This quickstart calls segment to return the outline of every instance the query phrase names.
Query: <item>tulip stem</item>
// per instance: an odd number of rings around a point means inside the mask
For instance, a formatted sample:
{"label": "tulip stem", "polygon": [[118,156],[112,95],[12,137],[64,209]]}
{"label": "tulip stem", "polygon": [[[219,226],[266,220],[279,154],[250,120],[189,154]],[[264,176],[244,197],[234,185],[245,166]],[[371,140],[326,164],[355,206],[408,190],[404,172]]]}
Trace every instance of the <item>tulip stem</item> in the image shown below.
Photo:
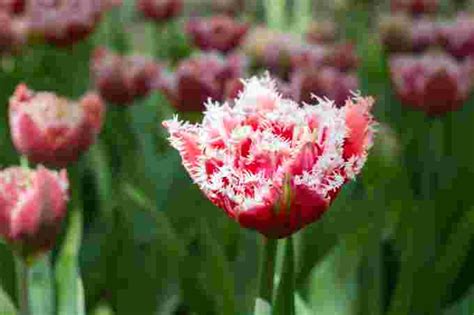
{"label": "tulip stem", "polygon": [[274,280],[275,265],[277,246],[277,239],[264,238],[261,258],[259,282],[258,294],[255,303],[255,315],[267,315],[271,314]]}
{"label": "tulip stem", "polygon": [[15,261],[16,261],[17,284],[18,294],[18,300],[20,311],[19,315],[30,315],[29,291],[28,288],[29,267],[26,261],[20,257],[16,257]]}

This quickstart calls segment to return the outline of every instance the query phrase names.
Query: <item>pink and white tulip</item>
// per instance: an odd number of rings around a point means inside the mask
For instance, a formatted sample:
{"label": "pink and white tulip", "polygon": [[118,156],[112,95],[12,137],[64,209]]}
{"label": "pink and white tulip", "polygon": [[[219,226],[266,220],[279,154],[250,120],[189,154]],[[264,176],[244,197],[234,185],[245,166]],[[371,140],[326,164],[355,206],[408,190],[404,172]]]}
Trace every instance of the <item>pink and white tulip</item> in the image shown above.
{"label": "pink and white tulip", "polygon": [[184,166],[192,179],[209,199],[243,227],[254,229],[271,238],[286,237],[318,219],[326,211],[345,183],[361,171],[372,143],[374,131],[374,122],[370,112],[373,102],[372,98],[355,97],[347,100],[345,106],[338,108],[332,101],[319,99],[316,105],[300,105],[290,99],[283,98],[276,89],[276,84],[268,77],[254,78],[244,82],[244,88],[239,97],[230,104],[207,103],[203,121],[199,124],[191,124],[174,119],[162,123],[169,132],[172,146],[178,150],[182,158]]}

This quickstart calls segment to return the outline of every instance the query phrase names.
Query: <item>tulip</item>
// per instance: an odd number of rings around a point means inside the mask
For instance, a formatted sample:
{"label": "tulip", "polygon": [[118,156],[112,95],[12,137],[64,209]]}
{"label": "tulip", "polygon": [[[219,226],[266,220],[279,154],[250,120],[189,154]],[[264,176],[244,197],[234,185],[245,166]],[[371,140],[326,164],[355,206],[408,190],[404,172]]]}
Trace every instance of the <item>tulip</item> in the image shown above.
{"label": "tulip", "polygon": [[408,13],[414,15],[418,15],[426,13],[435,13],[438,8],[438,0],[391,0],[391,8],[393,12],[403,12]]}
{"label": "tulip", "polygon": [[461,59],[467,57],[474,57],[474,18],[471,17],[465,14],[459,14],[455,21],[441,24],[439,34],[440,32],[440,40],[444,48],[455,57]]}
{"label": "tulip", "polygon": [[187,23],[186,28],[187,32],[196,46],[205,51],[212,50],[216,50],[223,53],[227,53],[239,46],[248,29],[248,25],[244,23],[241,23],[231,17],[223,15],[219,15],[208,18],[198,18],[192,19]]}
{"label": "tulip", "polygon": [[79,1],[71,0],[57,1],[51,4],[47,4],[40,1],[32,1],[27,10],[27,15],[31,25],[31,29],[32,33],[42,38],[49,43],[58,46],[69,46],[78,42],[86,38],[93,32],[101,18],[105,10],[115,3],[110,0],[83,0]]}
{"label": "tulip", "polygon": [[331,101],[319,99],[317,105],[300,105],[290,99],[283,98],[275,88],[274,82],[268,77],[254,78],[244,82],[244,90],[232,104],[208,102],[202,123],[197,124],[183,123],[176,118],[163,122],[164,127],[169,131],[171,145],[179,151],[185,168],[192,179],[207,197],[212,202],[243,227],[256,230],[269,238],[280,238],[289,236],[309,224],[319,219],[339,193],[343,185],[361,171],[372,143],[374,124],[370,111],[374,100],[370,98],[357,97],[347,100],[345,106],[338,108]]}
{"label": "tulip", "polygon": [[232,96],[237,95],[240,89],[237,80],[242,76],[245,69],[245,59],[239,55],[232,55],[225,57],[212,53],[204,53],[182,61],[179,65],[175,73],[169,80],[163,89],[173,105],[180,111],[186,112],[195,111],[202,111],[204,108],[204,103],[209,99],[216,101],[221,101],[228,96]]}
{"label": "tulip", "polygon": [[291,81],[291,85],[294,99],[300,102],[311,103],[314,99],[313,95],[322,98],[328,98],[334,101],[337,106],[343,106],[348,98],[352,95],[352,91],[356,91],[358,87],[358,82],[356,74],[347,74],[330,67],[324,67],[322,68],[309,68],[305,70],[299,70],[292,74]]}
{"label": "tulip", "polygon": [[430,116],[437,115],[441,115],[447,112],[457,110],[462,106],[469,95],[472,86],[471,77],[471,73],[472,69],[465,63],[458,62],[450,56],[442,54],[427,54],[421,56],[401,55],[392,57],[389,63],[392,82],[398,96],[403,104],[425,112]]}
{"label": "tulip", "polygon": [[95,140],[101,129],[105,109],[102,100],[95,93],[88,93],[78,101],[72,101],[50,92],[35,92],[31,90],[24,84],[19,84],[10,100],[9,111],[9,121],[13,143],[18,152],[24,155],[32,162],[45,164],[55,167],[64,167],[77,160],[82,152],[86,151]]}
{"label": "tulip", "polygon": [[16,15],[21,14],[25,11],[26,4],[26,0],[0,0],[0,11],[3,11],[7,13]]}
{"label": "tulip", "polygon": [[0,11],[0,54],[11,53],[15,53],[21,50],[22,47],[27,43],[28,35],[28,23],[22,18],[11,16],[5,12]]}
{"label": "tulip", "polygon": [[12,246],[19,256],[26,258],[32,258],[51,249],[54,245],[67,210],[68,192],[68,178],[65,170],[58,172],[49,170],[42,166],[38,166],[36,170],[19,167],[11,167],[0,171],[0,235]]}
{"label": "tulip", "polygon": [[137,0],[137,8],[145,17],[158,23],[166,22],[174,18],[181,13],[183,5],[182,0]]}
{"label": "tulip", "polygon": [[212,2],[212,6],[214,11],[221,14],[225,14],[230,16],[234,16],[243,11],[245,7],[245,0],[213,0]]}
{"label": "tulip", "polygon": [[306,34],[306,39],[309,43],[316,44],[328,44],[332,43],[336,40],[338,32],[336,24],[332,21],[326,20],[327,21],[315,22],[311,23],[308,30]]}
{"label": "tulip", "polygon": [[125,56],[121,56],[110,51],[102,47],[98,47],[93,53],[91,65],[91,72],[97,88],[103,98],[108,102],[119,105],[131,105],[136,98],[145,96],[150,92],[156,80],[160,80],[161,71],[161,67],[153,61],[145,57],[137,55]]}

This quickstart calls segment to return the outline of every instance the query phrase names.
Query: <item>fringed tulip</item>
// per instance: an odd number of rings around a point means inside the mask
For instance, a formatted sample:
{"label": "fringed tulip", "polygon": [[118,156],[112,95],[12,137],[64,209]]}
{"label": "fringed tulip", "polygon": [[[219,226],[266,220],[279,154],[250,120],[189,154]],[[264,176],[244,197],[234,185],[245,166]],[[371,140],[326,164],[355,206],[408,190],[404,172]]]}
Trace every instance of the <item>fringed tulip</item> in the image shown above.
{"label": "fringed tulip", "polygon": [[174,18],[181,13],[183,6],[183,0],[138,0],[136,3],[139,11],[147,18],[155,22],[160,23],[168,21]]}
{"label": "fringed tulip", "polygon": [[220,15],[207,18],[195,18],[190,20],[187,24],[186,29],[194,44],[201,49],[207,51],[212,50],[216,50],[223,53],[227,53],[239,46],[248,29],[248,25],[246,23],[242,23],[226,15]]}
{"label": "fringed tulip", "polygon": [[24,84],[20,84],[10,99],[9,112],[9,120],[13,142],[18,152],[27,157],[30,161],[56,167],[64,167],[78,159],[80,154],[88,149],[95,140],[101,129],[105,110],[102,100],[95,94],[89,93],[76,102],[58,96],[50,92],[35,92],[31,90]]}
{"label": "fringed tulip", "polygon": [[344,184],[358,174],[363,166],[372,142],[374,124],[370,111],[373,102],[371,98],[356,97],[347,101],[345,107],[337,108],[331,101],[319,99],[319,104],[301,106],[289,99],[283,99],[276,90],[273,81],[267,77],[261,79],[253,78],[246,82],[243,92],[231,105],[208,102],[202,123],[193,125],[176,119],[165,121],[164,125],[169,132],[171,144],[179,151],[186,169],[193,180],[213,203],[224,210],[227,215],[244,227],[254,229],[270,238],[280,238],[288,236],[320,218],[334,200]]}
{"label": "fringed tulip", "polygon": [[419,56],[403,55],[395,56],[390,59],[390,70],[392,82],[397,93],[402,103],[416,109],[424,111],[429,115],[441,115],[447,112],[459,109],[463,104],[467,98],[471,90],[472,83],[471,78],[471,73],[472,69],[465,63],[461,63],[447,55],[432,55],[427,55]]}
{"label": "fringed tulip", "polygon": [[103,98],[108,102],[119,105],[131,105],[136,98],[146,96],[154,85],[156,80],[160,80],[161,72],[161,67],[153,61],[145,57],[136,55],[126,56],[120,56],[102,47],[98,47],[93,53],[91,65],[91,72],[97,89]]}
{"label": "fringed tulip", "polygon": [[67,209],[67,203],[69,194],[68,189],[69,184],[66,171],[54,172],[40,166],[35,170],[18,167],[12,167],[0,171],[0,235],[11,245],[18,255],[27,260],[51,249],[54,245]]}

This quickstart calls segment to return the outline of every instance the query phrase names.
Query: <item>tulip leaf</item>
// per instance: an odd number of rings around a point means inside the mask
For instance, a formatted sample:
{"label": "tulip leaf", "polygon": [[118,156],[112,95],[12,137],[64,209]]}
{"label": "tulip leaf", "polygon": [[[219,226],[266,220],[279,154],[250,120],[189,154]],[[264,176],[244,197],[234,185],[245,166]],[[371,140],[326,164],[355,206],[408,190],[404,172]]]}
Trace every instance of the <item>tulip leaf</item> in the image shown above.
{"label": "tulip leaf", "polygon": [[339,314],[337,315],[355,314],[357,310],[357,292],[358,288],[357,279],[357,273],[360,257],[357,253],[352,253],[345,243],[340,243],[325,256],[324,259],[315,266],[311,274],[308,296],[312,310],[317,314],[328,315]]}
{"label": "tulip leaf", "polygon": [[81,315],[85,314],[84,295],[83,285],[80,276],[78,260],[78,256],[82,234],[82,213],[80,208],[76,207],[71,212],[67,234],[58,258],[55,269],[55,275],[57,287],[57,302],[58,308],[57,313],[60,315],[68,315],[70,314]]}
{"label": "tulip leaf", "polygon": [[52,282],[52,270],[50,254],[46,254],[35,261],[28,271],[28,280],[29,286],[28,286],[30,306],[32,314],[38,314],[53,315],[55,307],[54,304],[54,285]]}
{"label": "tulip leaf", "polygon": [[474,314],[474,286],[472,286],[468,293],[458,301],[452,305],[445,311],[444,311],[443,315],[467,315]]}
{"label": "tulip leaf", "polygon": [[206,223],[201,221],[199,232],[195,241],[190,244],[189,255],[183,262],[180,269],[184,296],[184,300],[190,303],[190,307],[198,313],[209,314],[236,314],[235,296],[234,277],[225,255],[221,246],[212,235]]}
{"label": "tulip leaf", "polygon": [[9,295],[0,287],[0,314],[5,315],[16,315],[17,311],[15,306]]}
{"label": "tulip leaf", "polygon": [[295,268],[294,249],[293,241],[292,237],[288,237],[285,241],[285,246],[283,258],[283,263],[278,287],[275,298],[274,305],[273,314],[291,315],[295,315],[295,300],[294,295],[295,287],[294,266]]}
{"label": "tulip leaf", "polygon": [[303,300],[299,293],[295,292],[294,294],[295,304],[295,313],[298,315],[310,315],[314,314],[314,313],[309,306],[306,301]]}
{"label": "tulip leaf", "polygon": [[114,313],[110,306],[107,304],[103,302],[102,302],[93,310],[92,315],[114,315]]}

